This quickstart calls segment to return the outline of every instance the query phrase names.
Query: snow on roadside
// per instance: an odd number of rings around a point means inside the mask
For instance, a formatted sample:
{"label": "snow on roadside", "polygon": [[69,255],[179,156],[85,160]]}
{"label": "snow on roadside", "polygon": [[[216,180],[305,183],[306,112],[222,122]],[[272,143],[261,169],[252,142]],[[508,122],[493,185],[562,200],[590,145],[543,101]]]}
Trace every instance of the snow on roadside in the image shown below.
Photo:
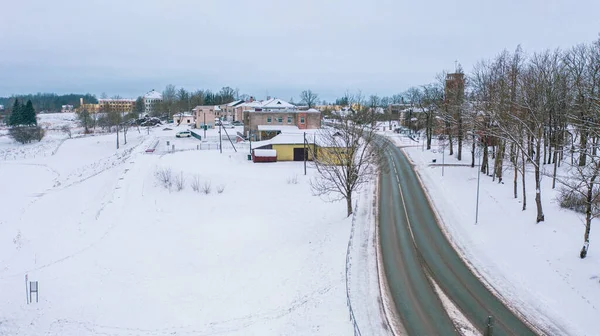
{"label": "snow on roadside", "polygon": [[[380,275],[386,277],[379,272],[378,257],[377,225],[375,212],[376,208],[376,180],[366,184],[358,194],[357,206],[354,213],[352,233],[350,238],[349,247],[347,276],[349,297],[355,320],[361,335],[394,335],[383,306],[388,298],[382,298],[380,284]],[[401,330],[397,335],[405,334],[401,326],[395,326],[395,330]]]}
{"label": "snow on roadside", "polygon": [[[600,260],[592,251],[584,261],[579,258],[578,252],[581,247],[584,229],[581,217],[573,212],[561,209],[555,200],[556,192],[551,189],[551,179],[543,178],[542,197],[546,221],[535,225],[535,193],[532,183],[533,178],[528,177],[528,208],[525,212],[521,211],[520,199],[514,199],[512,193],[512,170],[505,171],[504,184],[499,184],[485,175],[481,176],[479,212],[479,223],[475,224],[477,169],[466,166],[445,166],[444,177],[441,176],[441,167],[433,167],[429,165],[434,158],[441,162],[441,153],[434,144],[435,152],[423,150],[419,144],[395,135],[390,135],[398,145],[405,146],[404,150],[414,163],[451,240],[476,270],[502,298],[519,311],[529,320],[551,334],[596,335],[600,327],[600,323],[597,318],[600,314]],[[451,164],[459,162],[453,157],[449,157],[446,152],[445,162]],[[471,161],[468,156],[464,161]]]}

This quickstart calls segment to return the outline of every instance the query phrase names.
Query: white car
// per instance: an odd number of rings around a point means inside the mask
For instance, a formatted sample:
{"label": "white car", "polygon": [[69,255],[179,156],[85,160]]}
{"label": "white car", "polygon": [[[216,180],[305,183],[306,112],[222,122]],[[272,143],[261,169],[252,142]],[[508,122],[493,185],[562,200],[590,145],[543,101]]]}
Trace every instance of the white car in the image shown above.
{"label": "white car", "polygon": [[221,122],[221,127],[226,128],[235,128],[235,126],[229,122],[225,121]]}
{"label": "white car", "polygon": [[181,131],[177,133],[176,132],[176,136],[177,138],[186,137],[191,137],[191,131]]}

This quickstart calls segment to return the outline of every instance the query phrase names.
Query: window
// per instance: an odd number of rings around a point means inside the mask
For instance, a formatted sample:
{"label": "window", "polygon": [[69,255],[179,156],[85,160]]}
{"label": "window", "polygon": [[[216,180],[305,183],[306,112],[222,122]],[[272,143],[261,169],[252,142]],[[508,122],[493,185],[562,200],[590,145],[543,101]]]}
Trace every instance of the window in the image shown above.
{"label": "window", "polygon": [[277,119],[278,123],[282,123],[282,119],[283,121],[282,117],[278,117]]}
{"label": "window", "polygon": [[287,123],[290,124],[292,123],[292,118],[293,117],[289,116],[287,118]]}
{"label": "window", "polygon": [[267,123],[271,123],[272,120],[271,117],[267,117]]}
{"label": "window", "polygon": [[301,117],[300,119],[300,123],[303,124],[305,123],[305,117]]}

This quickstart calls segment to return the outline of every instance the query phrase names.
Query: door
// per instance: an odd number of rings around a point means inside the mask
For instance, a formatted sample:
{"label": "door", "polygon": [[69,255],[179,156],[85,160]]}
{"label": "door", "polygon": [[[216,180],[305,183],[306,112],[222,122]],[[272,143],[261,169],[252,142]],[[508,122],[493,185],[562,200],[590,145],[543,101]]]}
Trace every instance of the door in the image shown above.
{"label": "door", "polygon": [[307,153],[305,150],[305,148],[294,148],[293,151],[293,160],[296,161],[304,161],[304,159],[308,157]]}

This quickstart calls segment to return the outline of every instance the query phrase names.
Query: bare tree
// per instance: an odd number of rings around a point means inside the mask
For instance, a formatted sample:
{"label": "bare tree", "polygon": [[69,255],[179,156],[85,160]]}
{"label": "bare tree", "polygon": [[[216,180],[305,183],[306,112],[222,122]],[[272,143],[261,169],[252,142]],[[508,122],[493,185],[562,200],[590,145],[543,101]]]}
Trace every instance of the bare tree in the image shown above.
{"label": "bare tree", "polygon": [[315,93],[310,90],[305,90],[301,92],[300,97],[301,101],[303,102],[310,108],[314,107],[316,103],[318,100],[318,94]]}
{"label": "bare tree", "polygon": [[[317,195],[328,195],[332,201],[346,199],[347,213],[349,217],[353,212],[353,194],[360,189],[362,185],[374,178],[377,173],[377,168],[382,161],[384,148],[383,144],[375,144],[376,136],[374,129],[369,122],[362,125],[354,124],[348,117],[342,117],[333,129],[322,130],[318,132],[318,147],[310,144],[308,148],[318,173],[317,177],[311,180],[312,191]],[[318,149],[327,147],[327,151]]]}
{"label": "bare tree", "polygon": [[68,125],[64,125],[60,128],[63,133],[65,133],[71,140],[72,136],[71,127]]}

